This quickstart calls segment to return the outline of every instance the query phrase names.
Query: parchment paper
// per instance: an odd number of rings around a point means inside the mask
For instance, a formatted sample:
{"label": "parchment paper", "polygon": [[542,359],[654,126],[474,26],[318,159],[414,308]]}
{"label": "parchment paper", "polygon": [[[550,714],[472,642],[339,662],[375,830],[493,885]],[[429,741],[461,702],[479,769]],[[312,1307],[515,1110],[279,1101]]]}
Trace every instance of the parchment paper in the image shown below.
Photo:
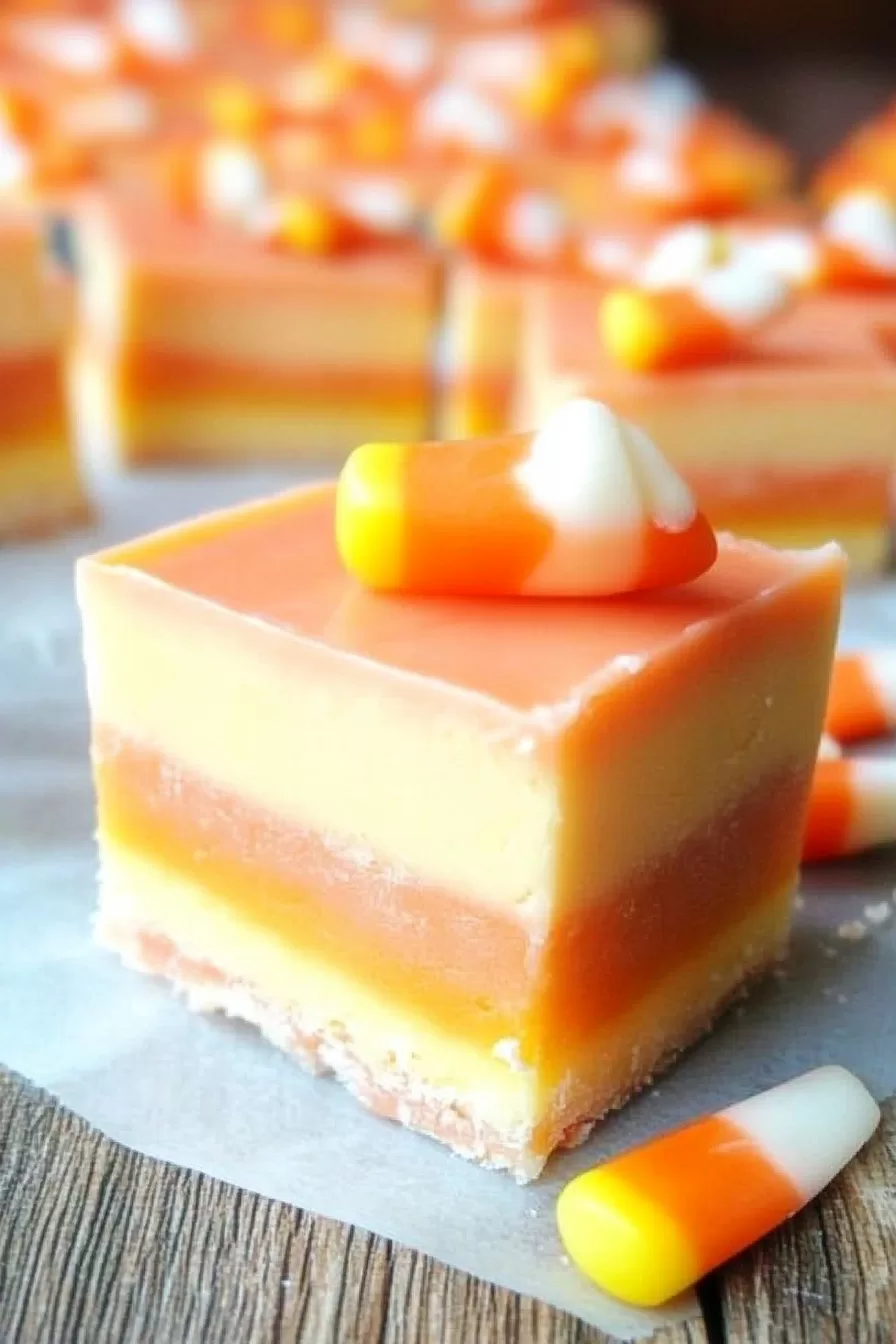
{"label": "parchment paper", "polygon": [[[604,1124],[584,1147],[553,1162],[541,1182],[526,1188],[453,1157],[436,1144],[369,1115],[334,1083],[307,1077],[295,1064],[237,1022],[191,1015],[164,985],[125,970],[90,942],[90,916],[95,897],[95,857],[78,626],[70,575],[76,555],[169,521],[288,484],[283,473],[159,475],[105,484],[105,520],[88,534],[0,551],[0,1057],[114,1138],[151,1155],[189,1166],[248,1188],[377,1231],[500,1284],[547,1300],[623,1337],[644,1335],[671,1313],[637,1313],[601,1297],[563,1258],[554,1228],[553,1205],[562,1182],[603,1155],[819,1063],[840,1062],[856,1070],[880,1098],[896,1090],[896,919],[890,916],[896,861],[893,854],[807,873],[790,969],[757,991],[654,1087]],[[882,585],[849,596],[844,642],[896,640],[896,585]],[[672,1314],[686,1314],[695,1308],[689,1297]]]}

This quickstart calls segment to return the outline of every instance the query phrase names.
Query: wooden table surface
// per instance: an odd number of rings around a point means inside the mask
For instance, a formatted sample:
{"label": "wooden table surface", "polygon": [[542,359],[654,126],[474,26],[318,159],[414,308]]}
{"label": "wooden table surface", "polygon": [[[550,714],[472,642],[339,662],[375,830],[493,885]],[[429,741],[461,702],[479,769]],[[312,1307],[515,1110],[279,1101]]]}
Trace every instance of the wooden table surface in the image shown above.
{"label": "wooden table surface", "polygon": [[[0,1342],[6,1344],[331,1344],[604,1344],[602,1333],[541,1303],[504,1291],[378,1237],[132,1152],[114,1143],[17,1076],[0,1071]],[[704,1320],[659,1332],[657,1344],[890,1344],[896,1340],[896,1101],[889,1102],[878,1137],[814,1206],[703,1287]]]}

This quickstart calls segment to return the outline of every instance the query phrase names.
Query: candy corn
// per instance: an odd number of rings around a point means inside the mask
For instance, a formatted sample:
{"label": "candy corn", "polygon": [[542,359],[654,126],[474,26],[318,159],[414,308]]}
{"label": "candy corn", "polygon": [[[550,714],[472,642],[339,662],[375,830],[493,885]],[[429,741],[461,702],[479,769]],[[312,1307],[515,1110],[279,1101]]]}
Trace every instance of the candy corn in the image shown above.
{"label": "candy corn", "polygon": [[833,668],[824,729],[833,738],[842,743],[888,735],[896,728],[896,648],[882,648],[838,655]]}
{"label": "candy corn", "polygon": [[842,757],[842,749],[839,743],[832,737],[829,734],[823,733],[820,740],[817,756],[819,760],[836,759]]}
{"label": "candy corn", "polygon": [[880,1120],[878,1106],[859,1080],[840,1066],[827,1066],[807,1073],[647,1143],[575,1178],[562,1190],[556,1210],[560,1236],[573,1262],[602,1289],[634,1305],[656,1306],[670,1299],[790,1217],[817,1195],[872,1136]]}
{"label": "candy corn", "polygon": [[821,231],[822,253],[822,283],[833,288],[878,288],[896,285],[896,208],[882,193],[872,190],[856,190],[844,194],[834,203],[823,222]]}
{"label": "candy corn", "polygon": [[364,585],[377,590],[441,595],[550,596],[607,595],[681,583],[702,574],[716,559],[716,539],[690,492],[647,437],[599,403],[577,398],[557,411],[537,433],[462,442],[409,444],[371,443],[356,450],[341,473],[336,498],[336,538],[344,564]]}
{"label": "candy corn", "polygon": [[602,338],[609,353],[623,367],[640,373],[667,370],[714,361],[728,356],[783,307],[791,289],[775,274],[736,257],[729,262],[701,273],[690,285],[657,290],[626,286],[607,293],[600,307],[599,321]]}
{"label": "candy corn", "polygon": [[473,167],[456,178],[438,203],[433,218],[435,234],[444,244],[496,259],[534,264],[555,264],[561,261],[570,243],[568,224],[560,203],[549,193],[526,187],[505,164],[485,163]]}
{"label": "candy corn", "polygon": [[254,231],[260,236],[287,249],[306,254],[327,255],[341,253],[383,241],[396,232],[342,202],[310,193],[296,193],[272,203],[265,203],[253,221]]}
{"label": "candy corn", "polygon": [[896,758],[856,757],[836,759],[819,759],[816,764],[803,842],[803,860],[812,861],[840,857],[896,842]]}
{"label": "candy corn", "polygon": [[558,27],[557,31],[547,35],[540,48],[534,70],[515,92],[514,102],[524,116],[538,123],[546,122],[563,110],[577,92],[591,83],[599,72],[604,56],[601,37],[596,26],[589,20]]}

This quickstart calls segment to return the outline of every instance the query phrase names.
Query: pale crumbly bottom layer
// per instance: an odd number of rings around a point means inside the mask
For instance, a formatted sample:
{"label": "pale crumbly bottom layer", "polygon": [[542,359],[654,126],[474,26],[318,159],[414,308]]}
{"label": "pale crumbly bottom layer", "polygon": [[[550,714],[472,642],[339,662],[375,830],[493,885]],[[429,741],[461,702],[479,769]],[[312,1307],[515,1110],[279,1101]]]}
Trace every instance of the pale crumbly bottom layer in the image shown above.
{"label": "pale crumbly bottom layer", "polygon": [[14,446],[0,444],[0,539],[5,540],[39,537],[87,522],[90,515],[88,503],[78,480],[73,455],[67,443],[36,441]]}
{"label": "pale crumbly bottom layer", "polygon": [[552,1150],[582,1144],[600,1118],[623,1103],[708,1030],[724,1007],[786,954],[791,899],[788,892],[769,901],[690,964],[673,973],[610,1033],[605,1033],[572,1073],[555,1089],[537,1124],[500,1126],[482,1115],[473,1089],[431,1083],[423,1057],[412,1072],[386,1049],[374,1066],[367,1049],[360,1047],[349,1022],[336,1022],[313,1001],[287,1005],[270,999],[260,987],[219,968],[213,961],[187,954],[149,918],[136,917],[130,893],[116,891],[106,876],[96,928],[97,941],[115,951],[134,969],[168,978],[196,1011],[219,1012],[254,1023],[273,1044],[293,1055],[311,1073],[333,1075],[373,1112],[443,1142],[461,1156],[487,1167],[509,1171],[521,1183],[537,1178]]}

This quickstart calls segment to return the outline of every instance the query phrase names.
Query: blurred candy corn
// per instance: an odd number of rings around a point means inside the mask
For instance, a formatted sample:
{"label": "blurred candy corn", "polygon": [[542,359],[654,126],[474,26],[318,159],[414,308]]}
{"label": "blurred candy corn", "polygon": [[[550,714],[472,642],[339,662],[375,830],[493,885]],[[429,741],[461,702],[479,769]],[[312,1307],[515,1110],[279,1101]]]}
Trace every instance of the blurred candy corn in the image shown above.
{"label": "blurred candy corn", "polygon": [[497,260],[513,261],[535,265],[557,265],[563,261],[571,244],[568,223],[559,201],[550,193],[526,185],[512,169],[501,163],[484,163],[472,167],[458,175],[443,194],[434,211],[433,226],[437,237],[443,244]]}
{"label": "blurred candy corn", "polygon": [[608,352],[622,367],[638,372],[668,370],[720,360],[729,355],[785,306],[791,287],[771,271],[735,256],[731,261],[703,272],[691,283],[663,289],[624,287],[608,292],[600,306],[599,321],[601,335]]}
{"label": "blurred candy corn", "polygon": [[859,758],[819,759],[816,764],[810,798],[803,844],[803,860],[812,861],[840,857],[896,842],[896,758],[863,757]]}
{"label": "blurred candy corn", "polygon": [[896,648],[882,648],[841,654],[835,659],[830,688],[825,723],[825,731],[840,743],[884,736],[896,729]]}

